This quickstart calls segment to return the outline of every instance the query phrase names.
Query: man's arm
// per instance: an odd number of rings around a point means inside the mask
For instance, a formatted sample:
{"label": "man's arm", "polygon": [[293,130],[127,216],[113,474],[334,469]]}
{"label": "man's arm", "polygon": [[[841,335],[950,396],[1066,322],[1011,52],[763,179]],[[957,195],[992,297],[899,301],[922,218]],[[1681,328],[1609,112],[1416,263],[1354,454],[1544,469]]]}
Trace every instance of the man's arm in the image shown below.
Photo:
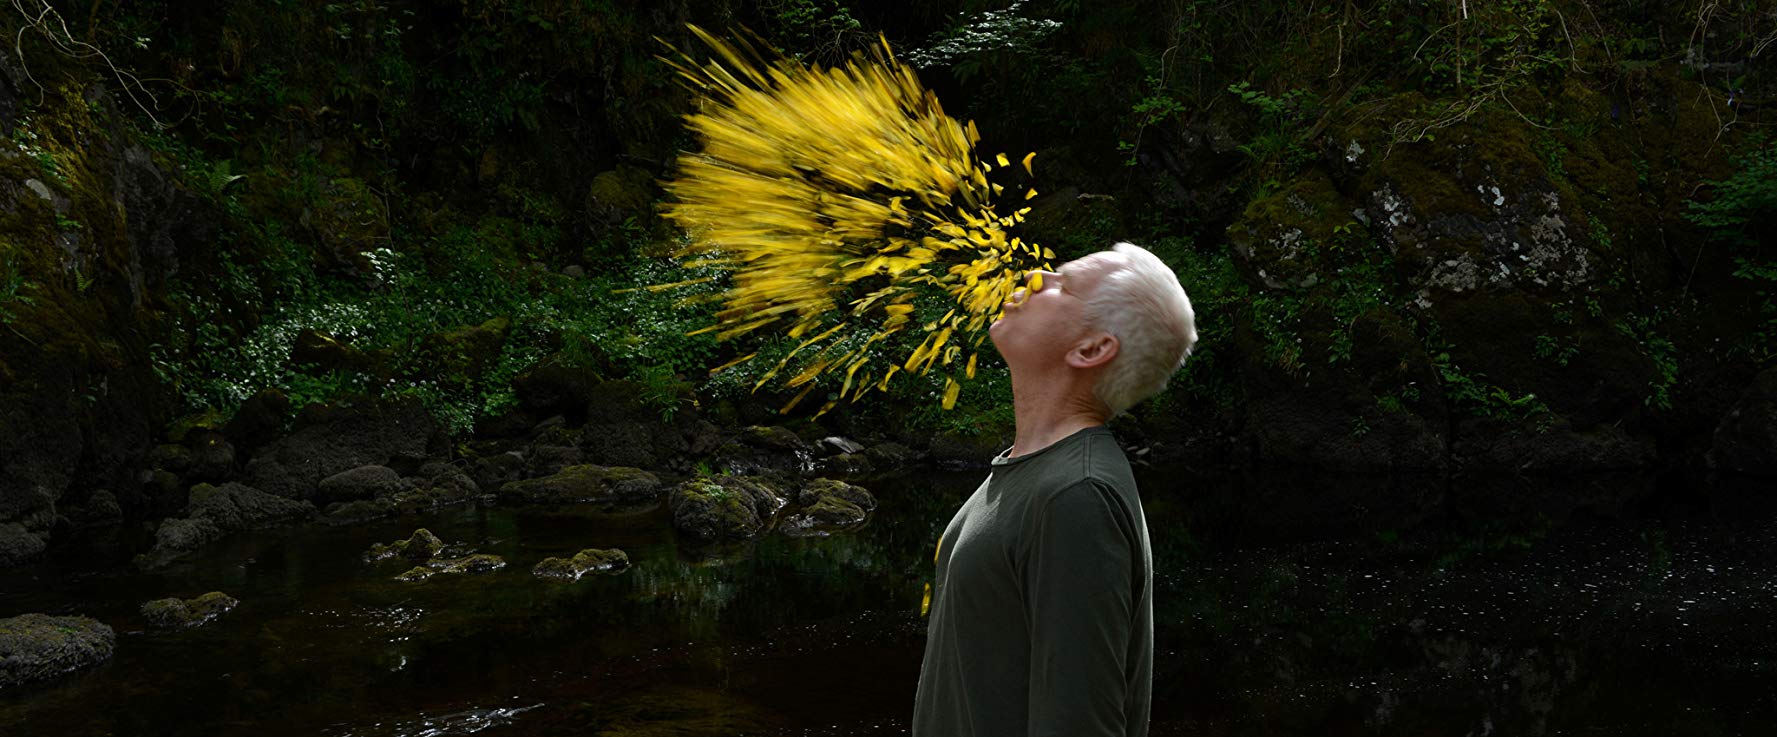
{"label": "man's arm", "polygon": [[1133,532],[1112,491],[1088,480],[1062,491],[1036,516],[1028,537],[1022,584],[1030,631],[1029,734],[1033,737],[1121,737],[1126,733],[1127,655],[1133,624]]}

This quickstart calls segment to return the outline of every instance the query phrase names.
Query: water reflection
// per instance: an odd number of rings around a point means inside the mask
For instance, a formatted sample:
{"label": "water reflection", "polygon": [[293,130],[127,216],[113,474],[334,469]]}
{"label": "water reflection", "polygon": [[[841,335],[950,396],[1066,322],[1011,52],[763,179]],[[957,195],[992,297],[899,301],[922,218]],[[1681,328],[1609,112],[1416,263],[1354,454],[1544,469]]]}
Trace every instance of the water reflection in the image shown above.
{"label": "water reflection", "polygon": [[[420,519],[343,528],[305,528],[243,536],[152,575],[111,566],[134,553],[128,533],[93,548],[93,556],[0,573],[0,617],[27,611],[91,614],[117,627],[121,640],[113,662],[67,680],[0,695],[0,724],[24,725],[23,734],[328,733],[361,737],[432,734],[894,734],[904,732],[924,640],[919,597],[930,576],[930,546],[980,475],[939,473],[873,485],[882,505],[866,528],[827,538],[768,537],[749,544],[702,549],[681,545],[662,511],[613,515],[589,509],[458,508]],[[1745,494],[1691,481],[1598,477],[1547,485],[1512,479],[1321,478],[1280,474],[1211,480],[1168,468],[1141,476],[1155,559],[1158,652],[1153,734],[1554,734],[1592,729],[1612,734],[1754,733],[1777,708],[1777,529],[1746,507]],[[500,554],[511,564],[495,574],[392,581],[400,566],[363,563],[369,544],[404,538],[423,525],[460,551]],[[242,606],[206,628],[170,633],[147,630],[134,610],[143,600],[218,589],[242,599]],[[589,547],[620,547],[633,559],[629,572],[565,583],[530,577],[530,565]]]}

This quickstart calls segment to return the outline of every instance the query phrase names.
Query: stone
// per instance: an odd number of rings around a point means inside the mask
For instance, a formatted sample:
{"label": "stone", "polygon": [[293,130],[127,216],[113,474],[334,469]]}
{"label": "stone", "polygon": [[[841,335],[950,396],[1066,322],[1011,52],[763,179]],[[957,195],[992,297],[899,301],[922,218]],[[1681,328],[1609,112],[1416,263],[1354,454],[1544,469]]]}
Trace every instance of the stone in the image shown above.
{"label": "stone", "polygon": [[741,430],[741,440],[749,445],[767,449],[791,451],[804,449],[805,445],[795,433],[781,426],[748,426]]}
{"label": "stone", "polygon": [[90,494],[84,504],[69,509],[67,515],[69,521],[77,527],[93,527],[116,523],[122,519],[123,510],[115,496],[109,490],[96,490]]}
{"label": "stone", "polygon": [[583,464],[565,468],[551,476],[530,480],[509,482],[499,487],[498,496],[502,501],[538,504],[560,504],[594,502],[632,502],[657,501],[661,484],[654,474],[633,467],[611,467]]}
{"label": "stone", "polygon": [[316,511],[312,504],[275,496],[239,483],[228,483],[220,487],[201,483],[191,489],[185,517],[164,519],[156,532],[156,544],[149,552],[136,556],[136,566],[145,569],[155,568],[232,532],[261,528],[312,517]]}
{"label": "stone", "polygon": [[876,500],[867,490],[835,480],[822,478],[814,480],[805,485],[796,496],[801,508],[785,518],[778,528],[787,536],[796,537],[828,536],[834,533],[853,529],[863,524],[876,506]]}
{"label": "stone", "polygon": [[482,488],[498,489],[506,483],[519,480],[523,477],[526,461],[522,452],[514,450],[482,456],[476,459],[473,466],[475,482]]}
{"label": "stone", "polygon": [[0,692],[24,683],[50,678],[81,669],[109,659],[114,651],[117,637],[111,628],[90,618],[78,616],[55,616],[33,613],[0,620]]}
{"label": "stone", "polygon": [[694,479],[676,486],[668,496],[668,506],[672,513],[674,526],[682,533],[703,542],[752,538],[765,530],[779,510],[787,504],[786,495],[764,478],[732,475],[720,475]]}
{"label": "stone", "polygon": [[565,581],[576,581],[590,573],[615,574],[627,569],[630,564],[627,554],[619,549],[586,549],[579,552],[571,558],[549,557],[539,562],[532,571],[536,577]]}
{"label": "stone", "polygon": [[177,444],[160,444],[150,451],[146,459],[148,466],[152,468],[162,469],[175,473],[183,473],[190,468],[192,460],[192,454],[190,449],[183,445]]}
{"label": "stone", "polygon": [[194,431],[186,438],[191,450],[191,464],[188,470],[188,480],[217,482],[233,476],[236,457],[235,449],[221,433],[211,430],[203,429]]}
{"label": "stone", "polygon": [[820,447],[827,452],[837,454],[855,454],[862,453],[865,448],[860,444],[847,438],[839,436],[823,437],[819,442]]}
{"label": "stone", "polygon": [[428,457],[431,447],[444,443],[440,428],[417,397],[404,397],[384,400],[357,397],[332,404],[315,404],[303,409],[294,432],[259,449],[243,472],[245,482],[272,494],[293,499],[307,499],[315,492],[321,480],[340,472],[367,465],[380,465],[398,468],[403,461]]}
{"label": "stone", "polygon": [[395,577],[396,580],[411,582],[423,581],[435,575],[444,574],[483,573],[494,571],[505,567],[506,563],[502,557],[489,554],[474,554],[458,558],[446,559],[434,559],[421,566],[417,566]]}
{"label": "stone", "polygon": [[396,558],[415,561],[425,561],[430,560],[439,554],[445,546],[443,542],[427,529],[419,528],[407,539],[385,544],[381,543],[374,544],[364,555],[366,562],[376,562]]}
{"label": "stone", "polygon": [[237,606],[239,601],[217,590],[191,599],[167,598],[150,601],[143,604],[140,609],[142,616],[153,626],[168,629],[190,628],[206,624]]}
{"label": "stone", "polygon": [[586,460],[578,448],[565,445],[556,445],[538,444],[531,448],[525,461],[525,475],[533,478],[553,475],[568,467],[585,464]]}
{"label": "stone", "polygon": [[23,525],[16,523],[0,524],[0,567],[14,566],[36,558],[46,549],[47,545],[44,536],[28,531]]}
{"label": "stone", "polygon": [[395,470],[380,465],[367,465],[341,472],[323,479],[317,487],[315,498],[317,504],[385,497],[405,490],[409,487]]}

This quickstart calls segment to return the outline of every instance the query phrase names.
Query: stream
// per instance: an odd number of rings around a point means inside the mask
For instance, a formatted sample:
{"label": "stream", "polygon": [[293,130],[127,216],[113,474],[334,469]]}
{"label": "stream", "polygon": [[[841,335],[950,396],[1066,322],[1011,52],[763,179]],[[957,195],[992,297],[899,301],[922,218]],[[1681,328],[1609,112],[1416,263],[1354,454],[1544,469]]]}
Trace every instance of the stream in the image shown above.
{"label": "stream", "polygon": [[[48,561],[0,572],[0,618],[30,612],[90,615],[118,631],[115,657],[72,676],[0,693],[0,721],[6,735],[221,734],[428,737],[439,735],[905,735],[925,636],[919,608],[933,541],[983,472],[924,471],[867,485],[881,502],[866,528],[824,539],[773,535],[731,549],[695,550],[681,546],[664,510],[617,516],[586,508],[466,506],[422,516],[347,527],[308,526],[237,535],[157,571],[135,572],[127,562],[153,539],[140,525],[85,532]],[[1138,471],[1155,553],[1157,648],[1152,734],[1611,735],[1765,734],[1777,717],[1777,527],[1765,491],[1693,478],[1595,477],[1548,482],[1266,475],[1205,479],[1179,468]],[[363,562],[370,544],[401,539],[425,526],[458,551],[500,554],[509,564],[498,572],[395,582],[406,564]],[[215,590],[241,599],[238,608],[203,627],[169,633],[149,628],[137,609],[147,600]],[[561,584],[530,575],[536,561],[590,547],[621,547],[634,563],[626,572]]]}

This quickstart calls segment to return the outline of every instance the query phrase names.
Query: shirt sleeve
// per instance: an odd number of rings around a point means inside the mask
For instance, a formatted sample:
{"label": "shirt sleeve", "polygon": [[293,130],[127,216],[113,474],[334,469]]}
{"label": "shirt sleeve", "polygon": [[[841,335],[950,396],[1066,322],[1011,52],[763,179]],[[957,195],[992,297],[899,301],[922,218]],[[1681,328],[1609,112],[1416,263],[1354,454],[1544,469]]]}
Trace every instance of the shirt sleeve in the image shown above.
{"label": "shirt sleeve", "polygon": [[1134,624],[1134,536],[1112,490],[1088,480],[1063,490],[1036,516],[1028,540],[1022,578],[1030,634],[1029,731],[1030,737],[1124,737],[1128,648]]}

